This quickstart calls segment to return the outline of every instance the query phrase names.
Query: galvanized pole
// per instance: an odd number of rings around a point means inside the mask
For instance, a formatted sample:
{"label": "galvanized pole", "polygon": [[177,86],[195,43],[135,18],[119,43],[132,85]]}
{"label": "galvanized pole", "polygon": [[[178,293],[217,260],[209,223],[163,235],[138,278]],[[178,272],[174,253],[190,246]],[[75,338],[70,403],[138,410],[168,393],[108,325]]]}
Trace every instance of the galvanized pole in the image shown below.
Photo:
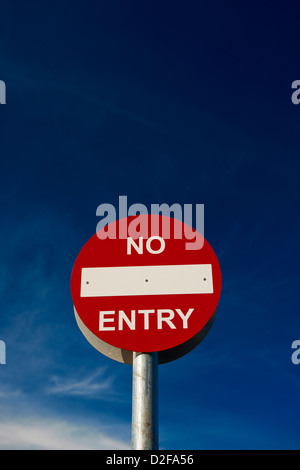
{"label": "galvanized pole", "polygon": [[158,450],[158,353],[133,353],[133,367],[132,412],[132,449],[137,450]]}

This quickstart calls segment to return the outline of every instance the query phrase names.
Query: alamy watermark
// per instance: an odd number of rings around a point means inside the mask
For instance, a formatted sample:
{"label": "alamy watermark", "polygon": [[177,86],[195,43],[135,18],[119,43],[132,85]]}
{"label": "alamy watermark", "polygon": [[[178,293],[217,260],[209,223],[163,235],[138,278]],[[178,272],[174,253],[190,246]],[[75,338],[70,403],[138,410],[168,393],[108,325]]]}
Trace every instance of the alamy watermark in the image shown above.
{"label": "alamy watermark", "polygon": [[[0,365],[2,364],[6,364],[6,346],[4,341],[0,340]],[[4,81],[0,80],[0,104],[6,104],[6,86]]]}
{"label": "alamy watermark", "polygon": [[294,351],[291,356],[291,360],[293,364],[297,365],[300,364],[300,340],[296,340],[292,342],[291,348],[296,351]]}
{"label": "alamy watermark", "polygon": [[4,81],[0,80],[0,104],[6,104],[6,85]]}
{"label": "alamy watermark", "polygon": [[0,340],[0,364],[6,364],[6,346],[4,341]]}
{"label": "alamy watermark", "polygon": [[295,90],[292,94],[291,97],[292,103],[296,105],[298,105],[300,102],[300,80],[294,80],[292,83],[291,88]]}
{"label": "alamy watermark", "polygon": [[[170,206],[166,203],[158,204],[151,204],[150,213],[144,204],[137,203],[133,204],[128,207],[127,196],[119,196],[119,203],[118,212],[112,204],[106,203],[100,204],[97,208],[96,215],[102,218],[96,226],[96,231],[98,238],[103,239],[110,238],[129,239],[139,239],[139,243],[144,238],[148,238],[150,234],[152,239],[160,239],[159,235],[165,240],[170,238],[186,240],[185,245],[186,250],[198,250],[202,248],[204,243],[204,204],[196,204],[193,208],[193,204],[181,204],[175,203]],[[149,225],[149,218],[144,216],[151,215],[150,228]],[[130,215],[134,217],[128,222]],[[116,222],[118,219],[118,234]]]}

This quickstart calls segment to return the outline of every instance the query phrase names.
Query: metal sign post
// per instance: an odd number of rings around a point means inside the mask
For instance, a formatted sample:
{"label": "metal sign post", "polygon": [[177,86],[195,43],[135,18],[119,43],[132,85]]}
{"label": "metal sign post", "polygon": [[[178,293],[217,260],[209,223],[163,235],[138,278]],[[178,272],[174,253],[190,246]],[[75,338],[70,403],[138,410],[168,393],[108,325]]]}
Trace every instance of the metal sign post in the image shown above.
{"label": "metal sign post", "polygon": [[158,352],[150,353],[133,353],[133,371],[132,394],[132,450],[158,450]]}

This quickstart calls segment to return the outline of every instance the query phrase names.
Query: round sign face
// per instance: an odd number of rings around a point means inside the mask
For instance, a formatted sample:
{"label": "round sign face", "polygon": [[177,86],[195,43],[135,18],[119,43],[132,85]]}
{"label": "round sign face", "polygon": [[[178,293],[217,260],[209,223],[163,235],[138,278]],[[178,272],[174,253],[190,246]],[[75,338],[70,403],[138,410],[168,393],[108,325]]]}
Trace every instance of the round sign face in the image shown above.
{"label": "round sign face", "polygon": [[[116,221],[98,232],[84,245],[74,264],[71,280],[71,291],[75,310],[83,325],[96,337],[114,347],[135,352],[150,352],[167,350],[183,344],[199,333],[214,315],[221,293],[221,271],[217,257],[209,243],[198,233],[178,220],[159,215],[139,215]],[[192,234],[197,240],[196,250],[191,241]],[[185,236],[189,233],[189,239]]]}

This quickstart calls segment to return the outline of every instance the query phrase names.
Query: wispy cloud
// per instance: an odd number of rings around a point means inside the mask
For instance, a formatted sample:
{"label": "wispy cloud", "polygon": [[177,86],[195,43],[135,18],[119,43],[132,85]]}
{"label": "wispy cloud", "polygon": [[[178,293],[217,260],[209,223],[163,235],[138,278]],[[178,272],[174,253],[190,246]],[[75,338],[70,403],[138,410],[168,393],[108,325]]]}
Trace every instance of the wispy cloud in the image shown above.
{"label": "wispy cloud", "polygon": [[49,380],[53,383],[48,387],[47,392],[51,394],[59,394],[73,396],[85,396],[91,398],[104,398],[104,392],[113,392],[114,376],[105,376],[106,371],[106,367],[99,368],[93,373],[81,378],[75,377],[69,378],[53,376]]}
{"label": "wispy cloud", "polygon": [[129,445],[124,441],[110,435],[94,426],[84,424],[80,424],[65,420],[46,419],[41,417],[37,417],[32,419],[22,419],[14,422],[6,421],[0,423],[0,448],[3,450],[13,449],[18,450],[94,450],[129,449]]}
{"label": "wispy cloud", "polygon": [[[69,291],[69,280],[71,265],[65,250],[61,251],[57,248],[69,223],[55,213],[40,213],[37,208],[37,213],[31,213],[26,223],[21,223],[18,231],[12,229],[10,218],[2,227],[2,233],[6,240],[0,272],[0,289],[2,301],[0,333],[7,346],[7,364],[0,367],[0,449],[129,449],[130,433],[130,422],[126,414],[122,417],[116,409],[116,403],[124,403],[123,389],[117,381],[117,367],[111,368],[105,366],[105,357],[98,368],[91,364],[89,354],[93,354],[93,350],[88,349],[88,360],[76,342],[76,333],[81,340],[75,323]],[[91,400],[98,400],[92,415],[87,416],[85,407]],[[25,269],[18,265],[18,259],[24,259]],[[51,235],[45,243],[44,235],[52,231]]]}
{"label": "wispy cloud", "polygon": [[[111,416],[108,410],[98,412],[92,417],[79,413],[69,413],[68,409],[64,413],[49,399],[43,404],[41,399],[34,399],[21,390],[2,385],[0,391],[0,449],[31,450],[93,450],[129,449],[130,437],[130,423],[124,421],[118,417]],[[90,380],[82,380],[83,383],[93,383],[94,378],[90,376]],[[101,377],[101,370],[97,374]],[[69,391],[73,391],[71,386]]]}

